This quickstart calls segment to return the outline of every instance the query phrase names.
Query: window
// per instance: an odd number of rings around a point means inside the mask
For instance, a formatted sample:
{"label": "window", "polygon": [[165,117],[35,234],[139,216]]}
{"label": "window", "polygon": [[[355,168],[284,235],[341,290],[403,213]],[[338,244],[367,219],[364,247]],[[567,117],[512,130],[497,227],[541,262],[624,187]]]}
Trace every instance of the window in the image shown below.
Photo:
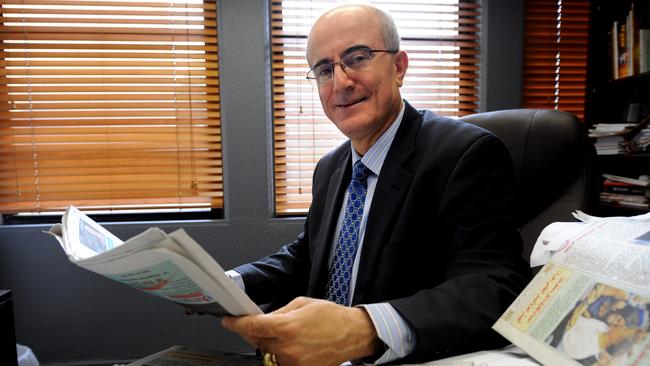
{"label": "window", "polygon": [[584,110],[587,64],[589,13],[589,2],[581,0],[525,0],[524,80],[523,105],[528,108],[556,109],[573,113],[584,119]]}
{"label": "window", "polygon": [[[322,155],[346,139],[322,112],[316,87],[304,79],[309,69],[305,57],[307,36],[312,23],[326,8],[334,5],[334,1],[272,1],[272,69],[273,81],[275,198],[276,214],[281,215],[304,214],[311,203],[311,177],[316,163]],[[401,95],[416,108],[426,108],[442,115],[455,117],[478,112],[479,32],[480,6],[474,1],[442,0],[425,1],[421,0],[403,1],[369,1],[391,13],[396,20],[402,40],[401,48],[408,52],[410,61]]]}
{"label": "window", "polygon": [[35,213],[61,210],[70,204],[89,210],[117,211],[206,210],[223,207],[217,43],[216,6],[214,2],[201,0],[139,1],[120,0],[102,1],[74,0],[2,0],[0,19],[0,165],[0,213]]}

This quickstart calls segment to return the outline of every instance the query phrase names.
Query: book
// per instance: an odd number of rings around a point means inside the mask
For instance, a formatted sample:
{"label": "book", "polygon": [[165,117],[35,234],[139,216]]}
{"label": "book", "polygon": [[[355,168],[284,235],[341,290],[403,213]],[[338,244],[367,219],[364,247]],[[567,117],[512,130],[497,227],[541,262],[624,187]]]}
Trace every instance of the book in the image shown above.
{"label": "book", "polygon": [[639,69],[638,67],[639,63],[638,56],[638,36],[637,34],[638,30],[634,3],[631,3],[627,18],[626,17],[627,41],[628,58],[627,69],[628,67],[627,75],[632,76],[637,74]]}
{"label": "book", "polygon": [[628,71],[628,63],[629,53],[628,55],[627,23],[625,22],[620,22],[618,25],[618,78],[623,78],[629,76]]}
{"label": "book", "polygon": [[193,348],[179,345],[175,345],[161,351],[132,362],[127,364],[115,365],[116,366],[257,366],[261,365],[261,361],[259,357],[251,355],[214,351],[212,350]]}
{"label": "book", "polygon": [[589,137],[596,138],[612,136],[623,136],[625,135],[636,127],[637,123],[599,123],[592,126],[589,130]]}
{"label": "book", "polygon": [[639,69],[640,73],[649,72],[650,70],[650,29],[639,29]]}
{"label": "book", "polygon": [[605,179],[602,184],[603,192],[621,194],[638,195],[648,197],[650,197],[650,187],[645,187],[629,183]]}
{"label": "book", "polygon": [[642,187],[650,187],[650,178],[646,175],[639,176],[639,178],[633,178],[622,176],[610,174],[601,174],[604,178],[612,181],[626,183]]}
{"label": "book", "polygon": [[595,143],[594,141],[594,146],[598,155],[612,155],[625,154],[626,152],[624,137],[621,135],[612,135],[606,136],[597,137]]}
{"label": "book", "polygon": [[612,24],[611,35],[611,45],[612,67],[612,79],[615,80],[619,79],[619,73],[618,62],[619,56],[618,52],[619,52],[618,40],[619,26],[618,21],[614,21]]}
{"label": "book", "polygon": [[650,365],[650,254],[650,213],[631,217],[594,217],[578,211],[573,213],[578,222],[558,222],[548,225],[539,236],[531,255],[531,266],[544,266],[494,325],[494,329],[541,364],[558,366],[581,365]]}
{"label": "book", "polygon": [[634,13],[634,5],[633,2],[626,18],[626,46],[628,58],[627,61],[627,76],[631,76],[635,75],[635,69],[634,65],[635,61],[635,52],[634,54],[635,41],[634,22],[635,24]]}
{"label": "book", "polygon": [[140,291],[172,302],[197,312],[213,314],[217,316],[255,314],[262,313],[259,307],[226,274],[218,263],[181,228],[169,234],[158,228],[150,228],[124,242],[73,206],[69,206],[63,215],[61,224],[54,225],[47,233],[53,235],[58,241],[71,262],[80,267],[129,286]]}
{"label": "book", "polygon": [[642,195],[622,193],[618,193],[600,192],[600,200],[601,202],[619,206],[643,209],[650,209],[650,202],[647,197]]}

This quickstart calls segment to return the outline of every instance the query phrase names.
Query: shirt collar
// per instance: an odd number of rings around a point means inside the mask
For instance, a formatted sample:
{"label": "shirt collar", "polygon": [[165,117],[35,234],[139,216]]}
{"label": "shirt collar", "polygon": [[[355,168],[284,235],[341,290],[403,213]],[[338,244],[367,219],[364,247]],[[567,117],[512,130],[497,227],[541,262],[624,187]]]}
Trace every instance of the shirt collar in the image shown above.
{"label": "shirt collar", "polygon": [[377,176],[379,176],[382,166],[402,120],[405,109],[405,104],[402,100],[401,108],[396,118],[390,126],[370,148],[363,157],[358,154],[351,142],[352,160],[352,167],[360,159],[365,166]]}

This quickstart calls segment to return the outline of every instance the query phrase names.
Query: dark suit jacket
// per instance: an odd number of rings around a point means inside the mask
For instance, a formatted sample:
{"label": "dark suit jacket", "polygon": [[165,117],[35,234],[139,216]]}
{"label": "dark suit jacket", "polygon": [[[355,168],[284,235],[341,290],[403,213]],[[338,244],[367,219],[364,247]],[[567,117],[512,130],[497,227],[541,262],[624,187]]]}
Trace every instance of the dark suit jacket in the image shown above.
{"label": "dark suit jacket", "polygon": [[[527,264],[521,257],[521,241],[514,209],[516,177],[510,156],[505,146],[493,134],[473,125],[415,110],[407,104],[403,119],[381,170],[368,218],[353,301],[353,305],[388,302],[399,312],[416,333],[416,349],[404,362],[423,361],[502,345],[505,341],[490,328],[528,281],[531,274]],[[328,257],[333,241],[337,218],[351,173],[350,143],[346,142],[319,160],[313,176],[313,200],[302,233],[296,241],[286,245],[277,253],[256,262],[235,268],[242,275],[247,292],[256,303],[286,302],[297,296],[324,297],[328,270]]]}

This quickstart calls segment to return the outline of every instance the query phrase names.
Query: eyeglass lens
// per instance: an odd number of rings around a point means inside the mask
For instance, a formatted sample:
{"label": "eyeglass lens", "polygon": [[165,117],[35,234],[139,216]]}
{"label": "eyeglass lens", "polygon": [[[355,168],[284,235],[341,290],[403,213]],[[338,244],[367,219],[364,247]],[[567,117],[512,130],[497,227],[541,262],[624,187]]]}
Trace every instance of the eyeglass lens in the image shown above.
{"label": "eyeglass lens", "polygon": [[316,79],[319,84],[325,83],[332,78],[334,71],[335,64],[340,64],[344,72],[347,67],[353,70],[357,70],[368,64],[367,63],[371,57],[371,50],[367,48],[361,48],[352,51],[344,55],[339,62],[330,64],[323,64],[316,67],[310,72],[313,73],[312,77]]}

